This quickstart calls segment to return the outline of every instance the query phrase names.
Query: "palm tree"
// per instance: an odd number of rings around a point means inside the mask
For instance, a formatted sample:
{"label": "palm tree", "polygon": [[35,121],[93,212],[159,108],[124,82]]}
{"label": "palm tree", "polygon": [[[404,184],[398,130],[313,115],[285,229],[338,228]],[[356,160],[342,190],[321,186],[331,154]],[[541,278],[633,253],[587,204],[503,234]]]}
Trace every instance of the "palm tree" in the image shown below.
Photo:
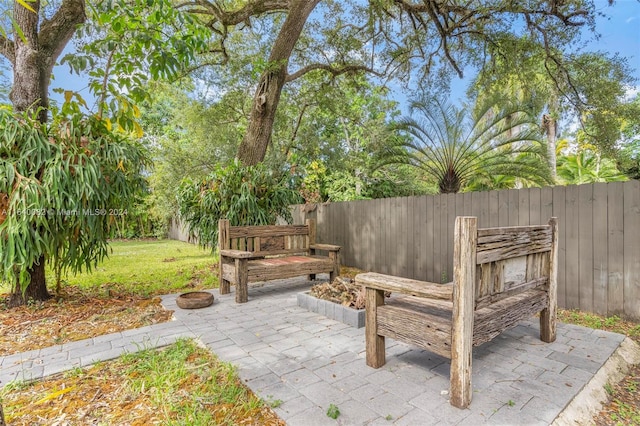
{"label": "palm tree", "polygon": [[411,103],[410,109],[411,117],[404,117],[396,127],[408,134],[408,138],[399,138],[396,144],[382,155],[382,164],[399,163],[409,164],[422,170],[428,178],[435,180],[441,193],[456,193],[466,188],[471,180],[489,182],[496,176],[511,177],[538,185],[552,183],[546,159],[546,150],[535,119],[522,106],[497,98],[485,98],[474,108],[458,108],[439,100],[418,100]]}

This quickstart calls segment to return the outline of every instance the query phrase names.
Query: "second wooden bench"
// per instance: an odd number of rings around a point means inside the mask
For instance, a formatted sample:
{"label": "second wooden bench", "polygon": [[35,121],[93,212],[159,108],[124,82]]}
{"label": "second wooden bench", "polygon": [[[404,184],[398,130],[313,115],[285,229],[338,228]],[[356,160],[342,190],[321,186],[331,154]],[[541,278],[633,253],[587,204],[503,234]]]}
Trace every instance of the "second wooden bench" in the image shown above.
{"label": "second wooden bench", "polygon": [[[331,282],[340,272],[339,252],[341,246],[326,244],[316,244],[316,226],[314,220],[310,219],[303,225],[243,226],[231,226],[228,220],[219,220],[219,242],[220,266],[219,270],[220,294],[229,294],[231,282],[236,285],[236,303],[248,302],[248,283],[307,275],[312,281],[317,273],[329,273]],[[318,255],[316,251],[327,251],[328,255]]]}

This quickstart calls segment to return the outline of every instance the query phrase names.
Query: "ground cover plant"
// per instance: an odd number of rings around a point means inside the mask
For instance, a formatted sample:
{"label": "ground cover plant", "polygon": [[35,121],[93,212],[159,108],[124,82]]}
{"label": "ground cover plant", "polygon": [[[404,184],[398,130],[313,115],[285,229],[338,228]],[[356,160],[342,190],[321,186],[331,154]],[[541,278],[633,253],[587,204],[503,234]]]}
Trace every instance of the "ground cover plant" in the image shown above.
{"label": "ground cover plant", "polygon": [[211,352],[198,346],[193,340],[181,340],[170,346],[159,350],[145,350],[124,356],[116,360],[97,364],[88,368],[72,370],[64,374],[34,384],[14,383],[7,386],[0,393],[4,404],[7,423],[14,425],[48,425],[57,424],[80,425],[88,424],[135,425],[163,424],[174,425],[240,425],[245,424],[284,425],[267,404],[249,391],[237,378],[233,366],[219,361]]}

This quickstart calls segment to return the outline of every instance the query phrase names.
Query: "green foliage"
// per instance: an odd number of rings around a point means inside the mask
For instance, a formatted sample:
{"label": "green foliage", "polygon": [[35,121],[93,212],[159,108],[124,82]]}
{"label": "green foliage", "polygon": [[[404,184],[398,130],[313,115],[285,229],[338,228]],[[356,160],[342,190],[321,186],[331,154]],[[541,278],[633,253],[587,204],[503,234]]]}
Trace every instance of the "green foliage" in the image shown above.
{"label": "green foliage", "polygon": [[440,193],[453,193],[465,190],[472,180],[482,179],[488,183],[496,176],[511,176],[538,184],[550,183],[549,171],[546,165],[545,147],[541,142],[535,118],[530,116],[526,108],[501,98],[481,98],[469,117],[466,109],[459,109],[438,100],[417,100],[410,105],[412,114],[419,113],[418,118],[408,117],[399,122],[398,129],[407,133],[411,138],[397,138],[397,144],[382,154],[382,165],[396,163],[407,164],[419,169],[438,186]]}
{"label": "green foliage", "polygon": [[5,110],[0,110],[0,232],[0,252],[1,278],[12,283],[19,282],[23,290],[29,282],[28,270],[43,255],[47,261],[52,261],[58,271],[70,270],[74,272],[89,269],[107,255],[107,240],[115,220],[126,212],[130,204],[145,186],[141,173],[147,162],[146,153],[140,145],[123,136],[108,132],[103,121],[76,116],[69,119],[58,118],[49,126],[41,124],[32,116],[16,116]]}
{"label": "green foliage", "polygon": [[339,409],[336,405],[332,404],[330,404],[326,414],[327,414],[328,417],[333,419],[336,420],[339,416],[341,414]]}
{"label": "green foliage", "polygon": [[213,247],[217,246],[218,220],[225,218],[233,225],[264,225],[275,224],[279,217],[291,223],[292,218],[289,206],[300,202],[301,200],[297,192],[290,188],[288,176],[275,173],[262,164],[254,166],[244,166],[237,160],[227,167],[217,167],[215,171],[206,178],[196,181],[187,178],[181,186],[178,195],[181,217],[188,226],[190,233],[197,235],[200,245]]}
{"label": "green foliage", "polygon": [[559,156],[557,171],[559,181],[565,185],[572,184],[579,184],[601,182],[626,181],[627,177],[619,171],[614,161],[604,157],[600,154],[591,150],[584,149],[577,153]]}
{"label": "green foliage", "polygon": [[[79,29],[84,40],[77,53],[70,53],[62,58],[61,63],[66,63],[76,73],[89,72],[89,90],[97,98],[98,115],[105,118],[127,131],[132,131],[141,136],[142,130],[139,124],[140,112],[137,105],[149,96],[146,83],[151,80],[174,79],[180,76],[195,60],[197,53],[207,50],[207,42],[210,32],[199,20],[196,15],[181,12],[170,0],[99,0],[88,11],[89,21]],[[65,96],[67,105],[73,96],[69,94]]]}

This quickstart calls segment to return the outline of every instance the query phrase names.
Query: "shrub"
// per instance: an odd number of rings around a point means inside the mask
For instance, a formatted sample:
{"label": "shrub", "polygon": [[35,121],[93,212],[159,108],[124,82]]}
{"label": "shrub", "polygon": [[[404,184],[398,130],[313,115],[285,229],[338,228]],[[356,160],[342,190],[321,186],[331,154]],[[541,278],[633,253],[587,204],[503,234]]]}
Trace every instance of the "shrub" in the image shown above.
{"label": "shrub", "polygon": [[275,173],[260,164],[253,166],[244,166],[237,160],[225,168],[219,167],[206,178],[199,181],[185,179],[180,187],[178,198],[180,216],[187,226],[190,233],[198,238],[199,243],[203,246],[216,247],[218,235],[218,219],[227,218],[233,226],[275,224],[279,217],[291,224],[292,218],[289,206],[302,201],[298,193],[290,187],[287,176]]}

